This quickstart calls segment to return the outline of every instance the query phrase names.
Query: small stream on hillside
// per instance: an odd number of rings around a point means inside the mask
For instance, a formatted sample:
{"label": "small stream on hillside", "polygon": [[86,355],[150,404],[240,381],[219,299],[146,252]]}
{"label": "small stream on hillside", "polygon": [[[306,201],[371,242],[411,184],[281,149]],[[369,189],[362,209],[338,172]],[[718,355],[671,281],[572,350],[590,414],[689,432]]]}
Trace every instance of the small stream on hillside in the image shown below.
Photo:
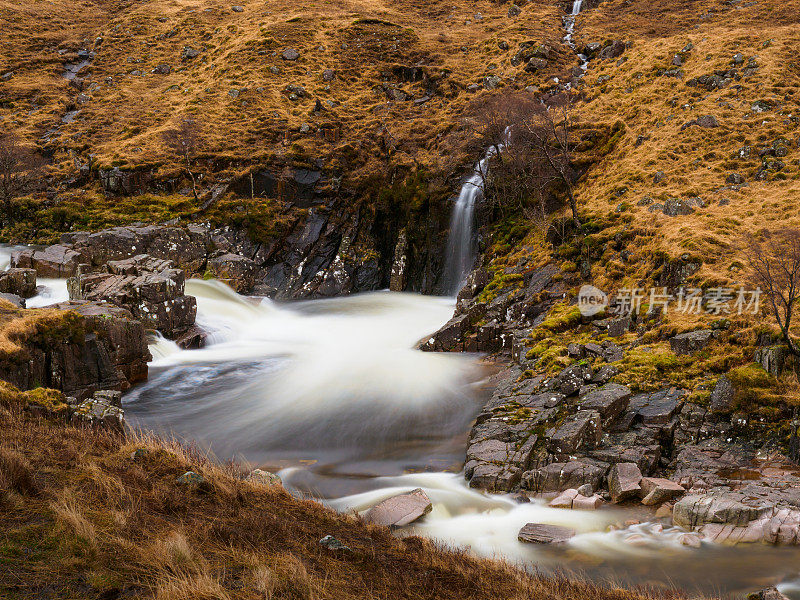
{"label": "small stream on hillside", "polygon": [[[233,459],[278,472],[289,490],[313,496],[340,511],[363,510],[392,495],[421,486],[431,498],[435,509],[423,521],[399,534],[418,534],[463,547],[483,556],[503,556],[526,567],[546,571],[568,569],[594,578],[627,584],[674,585],[690,592],[739,594],[784,581],[783,590],[800,598],[800,589],[791,582],[800,575],[800,551],[759,546],[731,548],[706,543],[699,550],[679,544],[680,530],[649,523],[625,526],[627,519],[647,520],[646,513],[609,507],[595,512],[554,509],[537,502],[521,504],[507,496],[486,494],[468,488],[461,472],[466,441],[473,419],[491,392],[485,380],[491,372],[476,356],[426,353],[412,349],[417,341],[447,321],[454,309],[454,299],[386,292],[376,292],[340,298],[279,304],[266,299],[242,297],[218,282],[190,280],[186,292],[198,298],[198,323],[211,333],[206,349],[182,350],[164,338],[153,339],[149,380],[126,393],[123,399],[129,423],[166,435],[174,435],[208,448],[221,460]],[[517,542],[518,530],[528,522],[568,525],[580,534],[561,547],[536,547]],[[64,280],[44,280],[40,295],[28,301],[31,307],[65,299]],[[8,249],[0,249],[0,269],[7,267]]]}

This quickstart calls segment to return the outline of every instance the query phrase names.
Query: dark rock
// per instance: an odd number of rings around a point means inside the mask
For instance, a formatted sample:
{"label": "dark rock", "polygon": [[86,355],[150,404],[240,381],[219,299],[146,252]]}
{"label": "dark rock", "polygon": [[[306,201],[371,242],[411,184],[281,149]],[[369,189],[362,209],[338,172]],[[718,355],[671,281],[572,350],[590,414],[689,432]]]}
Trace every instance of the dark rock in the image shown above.
{"label": "dark rock", "polygon": [[713,412],[722,413],[728,413],[732,410],[736,395],[736,390],[729,378],[725,374],[719,378],[710,398],[710,407]]}
{"label": "dark rock", "polygon": [[616,40],[601,49],[599,53],[599,58],[602,60],[607,60],[617,58],[623,54],[626,49],[626,43]]}
{"label": "dark rock", "polygon": [[292,48],[285,48],[281,54],[281,59],[289,61],[294,61],[298,59],[300,55],[298,51]]}
{"label": "dark rock", "polygon": [[36,295],[36,270],[28,268],[13,268],[0,273],[0,293],[16,295],[21,298],[30,298]]}
{"label": "dark rock", "polygon": [[612,421],[620,415],[627,408],[631,395],[630,389],[625,386],[617,384],[606,384],[606,385],[580,399],[580,405],[583,410],[595,410],[601,415],[603,422]]}
{"label": "dark rock", "polygon": [[336,74],[334,70],[330,69],[324,69],[321,76],[323,81],[327,82],[331,82],[336,78]]}
{"label": "dark rock", "polygon": [[601,434],[600,415],[597,411],[589,410],[581,410],[557,428],[548,441],[548,450],[555,455],[573,455],[580,449],[587,449],[595,447],[599,442]]}
{"label": "dark rock", "polygon": [[321,546],[329,550],[336,552],[344,552],[348,553],[353,551],[350,548],[334,537],[330,535],[326,535],[318,542]]}
{"label": "dark rock", "polygon": [[522,487],[537,493],[560,492],[573,488],[579,488],[585,485],[589,485],[594,489],[600,489],[608,467],[593,463],[581,461],[571,461],[566,463],[552,463],[541,468],[525,472],[522,478]]}
{"label": "dark rock", "polygon": [[25,308],[26,304],[25,299],[17,295],[4,292],[0,292],[0,299],[5,300],[13,305],[18,308]]}
{"label": "dark rock", "polygon": [[674,353],[678,355],[689,355],[704,349],[710,344],[714,336],[714,331],[707,329],[680,334],[670,339],[670,345]]}
{"label": "dark rock", "polygon": [[239,293],[249,293],[255,284],[258,267],[255,262],[245,257],[235,254],[227,253],[215,258],[210,259],[207,264],[208,271],[216,278],[224,282]]}
{"label": "dark rock", "polygon": [[680,411],[682,397],[685,395],[685,391],[671,388],[651,393],[639,394],[632,397],[630,403],[630,409],[634,411],[639,419],[646,425],[664,425],[670,422],[675,415]]}

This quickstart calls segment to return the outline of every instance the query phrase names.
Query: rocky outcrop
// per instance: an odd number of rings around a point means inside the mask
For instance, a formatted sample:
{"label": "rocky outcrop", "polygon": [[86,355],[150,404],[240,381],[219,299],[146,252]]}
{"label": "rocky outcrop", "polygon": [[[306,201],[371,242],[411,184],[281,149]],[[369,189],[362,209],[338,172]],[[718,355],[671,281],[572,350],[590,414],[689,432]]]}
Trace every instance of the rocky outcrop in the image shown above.
{"label": "rocky outcrop", "polygon": [[68,303],[53,306],[64,312],[62,317],[53,316],[42,324],[37,335],[21,342],[21,351],[0,362],[0,378],[23,390],[44,387],[63,391],[65,395],[82,400],[99,390],[126,390],[131,384],[147,378],[147,363],[151,358],[143,325],[128,311],[106,303],[92,302]]}
{"label": "rocky outcrop", "polygon": [[107,262],[106,271],[85,275],[79,274],[67,281],[71,300],[106,301],[128,310],[148,328],[157,330],[168,337],[176,337],[187,331],[194,323],[196,315],[196,298],[184,294],[184,271],[174,268],[172,261],[159,259],[146,255],[138,255],[132,258]]}
{"label": "rocky outcrop", "polygon": [[236,254],[226,253],[219,256],[209,259],[207,263],[207,272],[217,279],[222,281],[239,293],[248,293],[252,291],[256,281],[258,270],[257,264],[253,261],[245,257]]}
{"label": "rocky outcrop", "polygon": [[81,253],[64,244],[56,244],[42,250],[28,249],[13,253],[11,259],[11,266],[14,268],[33,269],[40,278],[64,278],[73,276],[84,259]]}
{"label": "rocky outcrop", "polygon": [[120,391],[101,390],[94,393],[92,397],[72,406],[71,420],[73,424],[95,427],[101,427],[121,432],[124,428],[124,413],[121,402],[121,395]]}

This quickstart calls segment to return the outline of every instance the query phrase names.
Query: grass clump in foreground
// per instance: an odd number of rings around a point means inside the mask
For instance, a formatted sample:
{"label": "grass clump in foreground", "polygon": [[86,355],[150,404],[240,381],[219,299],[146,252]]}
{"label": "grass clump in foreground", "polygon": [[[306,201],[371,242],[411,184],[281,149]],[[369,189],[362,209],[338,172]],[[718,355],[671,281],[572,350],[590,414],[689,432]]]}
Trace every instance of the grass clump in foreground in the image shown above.
{"label": "grass clump in foreground", "polygon": [[[312,501],[295,499],[281,487],[246,482],[235,466],[220,467],[194,449],[140,435],[118,436],[101,431],[69,427],[28,416],[21,410],[22,398],[19,403],[7,402],[0,407],[0,578],[0,595],[4,598],[155,598],[159,600],[196,599],[311,599],[418,598],[455,599],[531,598],[640,600],[650,596],[636,592],[602,588],[586,582],[534,576],[503,563],[473,558],[464,552],[438,548],[433,542],[415,537],[398,539],[386,528],[365,524],[355,515],[340,515]],[[338,553],[324,548],[318,541],[326,535],[334,536],[352,550]],[[189,469],[203,477],[201,483],[181,484],[175,480]]]}

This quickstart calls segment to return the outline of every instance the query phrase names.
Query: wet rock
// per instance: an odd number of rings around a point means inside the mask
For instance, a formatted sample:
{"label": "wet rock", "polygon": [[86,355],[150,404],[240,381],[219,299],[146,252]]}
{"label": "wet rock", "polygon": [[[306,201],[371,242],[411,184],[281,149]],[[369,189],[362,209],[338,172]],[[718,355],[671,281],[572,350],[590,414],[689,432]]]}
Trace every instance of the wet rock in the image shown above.
{"label": "wet rock", "polygon": [[0,273],[0,293],[11,294],[24,298],[30,298],[36,295],[36,270],[29,268],[13,268]]}
{"label": "wet rock", "polygon": [[252,290],[256,282],[256,278],[258,267],[255,262],[245,257],[235,254],[227,253],[220,256],[210,259],[207,264],[208,271],[216,278],[222,281],[239,293],[243,294],[248,293]]}
{"label": "wet rock", "polygon": [[608,483],[609,491],[614,502],[620,502],[639,495],[641,491],[640,483],[642,479],[642,475],[638,466],[633,463],[620,463],[612,466],[608,476]]}
{"label": "wet rock", "polygon": [[432,509],[432,503],[423,490],[418,488],[412,491],[386,499],[366,512],[363,518],[368,522],[380,525],[396,527],[404,526],[416,521],[429,513]]}
{"label": "wet rock", "polygon": [[34,269],[40,278],[64,278],[74,275],[79,265],[85,260],[80,253],[65,245],[57,244],[41,250],[28,249],[11,254],[11,266],[15,268]]}
{"label": "wet rock", "polygon": [[642,504],[649,506],[652,505],[659,505],[685,494],[685,489],[677,483],[667,479],[659,478],[645,477],[640,481],[642,500]]}
{"label": "wet rock", "polygon": [[527,543],[544,544],[559,544],[567,541],[577,534],[573,529],[554,525],[528,523],[520,531],[518,535],[519,541]]}
{"label": "wet rock", "polygon": [[670,345],[673,352],[678,355],[689,355],[704,349],[709,345],[714,337],[714,332],[709,329],[705,329],[686,333],[678,335],[670,339]]}

